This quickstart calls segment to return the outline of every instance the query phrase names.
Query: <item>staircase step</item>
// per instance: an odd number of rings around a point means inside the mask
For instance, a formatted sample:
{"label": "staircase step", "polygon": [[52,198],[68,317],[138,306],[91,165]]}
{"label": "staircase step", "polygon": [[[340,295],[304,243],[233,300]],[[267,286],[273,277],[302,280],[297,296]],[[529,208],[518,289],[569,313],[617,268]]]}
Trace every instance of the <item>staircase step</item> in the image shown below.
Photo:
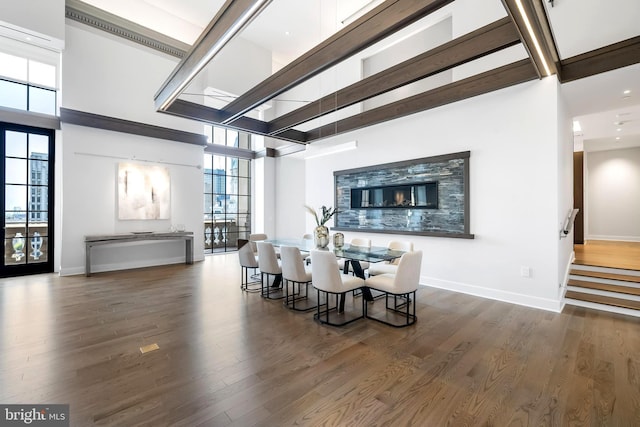
{"label": "staircase step", "polygon": [[619,307],[636,310],[640,310],[640,301],[636,301],[592,294],[579,292],[568,290],[565,296],[567,298],[612,306]]}
{"label": "staircase step", "polygon": [[570,286],[599,290],[611,292],[622,293],[631,295],[640,296],[640,288],[602,283],[597,282],[585,281],[573,279],[569,279],[568,284]]}
{"label": "staircase step", "polygon": [[620,274],[608,273],[595,271],[571,269],[570,275],[579,276],[593,277],[597,278],[614,280],[630,282],[636,283],[640,283],[640,276],[636,276]]}

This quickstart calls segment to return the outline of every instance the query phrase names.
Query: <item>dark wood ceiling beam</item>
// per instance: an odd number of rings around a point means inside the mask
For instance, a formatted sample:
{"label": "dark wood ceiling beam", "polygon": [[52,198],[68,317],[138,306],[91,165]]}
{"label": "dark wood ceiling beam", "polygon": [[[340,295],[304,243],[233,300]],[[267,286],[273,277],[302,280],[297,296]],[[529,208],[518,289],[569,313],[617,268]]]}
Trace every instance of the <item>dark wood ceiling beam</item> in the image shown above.
{"label": "dark wood ceiling beam", "polygon": [[385,70],[277,118],[269,122],[269,133],[273,135],[279,132],[310,120],[346,107],[457,66],[521,42],[519,35],[510,18],[506,17],[495,22]]}
{"label": "dark wood ceiling beam", "polygon": [[76,110],[64,108],[60,108],[60,120],[62,123],[95,128],[110,131],[119,132],[148,137],[186,143],[203,146],[207,146],[207,140],[205,135],[168,128],[107,116]]}
{"label": "dark wood ceiling beam", "polygon": [[528,58],[520,61],[455,82],[443,86],[405,99],[388,104],[333,123],[311,130],[307,132],[309,142],[355,130],[444,105],[511,86],[528,81],[536,79],[538,74]]}
{"label": "dark wood ceiling beam", "polygon": [[[219,126],[236,130],[265,136],[269,136],[267,132],[268,126],[266,122],[260,120],[244,117],[230,124],[223,124],[222,121],[225,115],[221,110],[180,99],[176,99],[167,109],[160,111],[162,112],[185,118],[197,120]],[[278,138],[300,144],[306,144],[306,132],[291,129],[278,135]]]}
{"label": "dark wood ceiling beam", "polygon": [[154,97],[155,105],[158,110],[166,109],[177,97],[204,66],[238,33],[272,1],[270,0],[227,0],[192,47],[163,84]]}
{"label": "dark wood ceiling beam", "polygon": [[[556,46],[548,20],[541,0],[502,0],[503,5],[519,31],[522,41],[540,78],[560,72],[559,61],[559,57]],[[528,18],[533,36],[527,27],[525,20],[517,3],[520,2],[522,9]],[[534,36],[537,41],[538,49],[534,40]]]}
{"label": "dark wood ceiling beam", "polygon": [[587,77],[635,64],[640,63],[640,35],[633,38],[566,59],[561,61],[561,82],[564,83]]}
{"label": "dark wood ceiling beam", "polygon": [[381,40],[406,26],[452,2],[453,0],[388,0],[318,45],[254,87],[226,106],[225,110],[230,116],[224,123],[228,123],[237,119],[247,112],[334,65]]}

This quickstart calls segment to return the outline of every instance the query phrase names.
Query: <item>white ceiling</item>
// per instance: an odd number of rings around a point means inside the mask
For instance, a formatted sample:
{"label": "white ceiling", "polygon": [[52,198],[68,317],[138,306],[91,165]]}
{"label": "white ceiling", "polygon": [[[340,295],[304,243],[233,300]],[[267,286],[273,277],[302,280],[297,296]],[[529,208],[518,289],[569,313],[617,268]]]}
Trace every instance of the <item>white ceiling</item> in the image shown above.
{"label": "white ceiling", "polygon": [[[576,141],[580,146],[583,142],[585,151],[596,151],[640,146],[640,63],[631,66],[565,84],[561,87],[573,117],[580,123],[582,131],[575,134]],[[547,13],[561,59],[565,59],[640,35],[640,0],[554,0],[554,6],[545,1]]]}
{"label": "white ceiling", "polygon": [[[604,149],[640,144],[640,64],[564,84],[562,88],[571,115],[581,122],[582,132],[577,137],[579,142],[585,141],[585,148]],[[281,66],[305,52],[341,28],[341,22],[356,13],[365,12],[379,4],[382,0],[273,0],[264,12],[243,32],[242,37],[273,52],[274,62]],[[640,35],[640,0],[554,0],[553,5],[547,0],[543,0],[561,59],[567,58]],[[225,0],[82,0],[87,3],[189,44],[193,43],[223,4]],[[623,95],[623,90],[630,90],[629,95]],[[612,124],[623,120],[622,126]]]}

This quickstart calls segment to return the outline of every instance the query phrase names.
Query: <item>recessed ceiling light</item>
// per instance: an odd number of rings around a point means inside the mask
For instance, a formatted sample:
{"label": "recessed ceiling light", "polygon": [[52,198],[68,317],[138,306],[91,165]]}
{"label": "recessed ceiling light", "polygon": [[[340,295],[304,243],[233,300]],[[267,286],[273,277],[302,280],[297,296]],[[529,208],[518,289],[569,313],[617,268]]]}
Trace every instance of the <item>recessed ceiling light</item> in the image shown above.
{"label": "recessed ceiling light", "polygon": [[631,93],[631,90],[625,90],[624,89],[623,94],[627,95]]}
{"label": "recessed ceiling light", "polygon": [[617,128],[616,131],[619,132],[623,129],[620,128]]}
{"label": "recessed ceiling light", "polygon": [[289,31],[285,31],[285,35],[288,36],[290,35],[290,32]]}
{"label": "recessed ceiling light", "polygon": [[617,142],[618,141],[622,138],[620,137],[617,137],[615,138]]}

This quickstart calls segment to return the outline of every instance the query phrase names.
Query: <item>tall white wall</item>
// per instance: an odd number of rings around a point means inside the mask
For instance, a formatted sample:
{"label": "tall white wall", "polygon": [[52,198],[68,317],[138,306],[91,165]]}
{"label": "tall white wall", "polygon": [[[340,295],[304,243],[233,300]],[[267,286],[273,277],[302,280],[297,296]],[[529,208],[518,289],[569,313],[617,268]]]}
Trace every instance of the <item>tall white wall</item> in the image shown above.
{"label": "tall white wall", "polygon": [[[574,207],[573,192],[573,154],[574,148],[572,124],[573,120],[562,92],[559,82],[556,82],[559,94],[557,106],[557,142],[558,162],[557,166],[558,174],[557,195],[558,199],[557,206],[557,230],[563,230],[567,217]],[[559,298],[563,299],[571,264],[574,258],[573,243],[573,231],[567,235],[558,233],[558,248],[556,256],[558,260],[558,278],[557,278]]]}
{"label": "tall white wall", "polygon": [[605,240],[640,241],[640,148],[628,148],[626,149],[591,152],[586,152],[586,171],[585,175],[587,196],[585,209],[588,213],[586,240]]}
{"label": "tall white wall", "polygon": [[252,215],[252,233],[264,233],[270,236],[274,236],[276,229],[276,182],[275,159],[267,157],[262,157],[252,161],[253,165],[252,196],[252,204],[253,208]]}
{"label": "tall white wall", "polygon": [[[275,171],[275,186],[276,190],[275,199],[275,209],[276,213],[275,222],[275,235],[283,238],[300,239],[303,234],[311,231],[307,228],[306,215],[306,210],[304,206],[306,204],[305,193],[306,184],[305,161],[302,159],[290,156],[276,158]],[[296,206],[290,202],[293,200],[300,200],[300,204]],[[281,206],[288,206],[290,210],[278,208]]]}
{"label": "tall white wall", "polygon": [[[277,207],[279,216],[293,211],[306,217],[306,233],[313,229],[313,219],[299,210],[300,205],[306,202],[313,206],[334,205],[334,171],[470,150],[470,219],[474,240],[410,236],[416,247],[425,251],[422,269],[422,283],[434,286],[551,310],[559,310],[558,281],[566,266],[559,267],[559,251],[568,251],[559,245],[559,191],[560,173],[565,171],[567,159],[560,160],[558,144],[558,90],[556,78],[523,84],[332,138],[326,144],[358,140],[357,150],[306,160],[305,195],[291,194],[287,203],[280,202]],[[407,239],[404,235],[369,234],[375,244],[384,246],[391,239]],[[531,277],[521,277],[522,267],[530,268]],[[346,232],[346,240],[359,234]],[[300,230],[291,230],[291,235],[298,235]]]}
{"label": "tall white wall", "polygon": [[[203,260],[203,179],[201,167],[203,160],[203,148],[195,145],[79,126],[63,124],[58,136],[57,169],[61,171],[56,188],[56,203],[61,220],[61,231],[56,242],[61,261],[59,267],[61,274],[84,273],[84,236],[135,231],[169,231],[172,225],[184,224],[187,230],[195,232],[195,260]],[[176,64],[177,60],[80,25],[71,23],[67,26],[66,47],[62,59],[62,107],[202,134],[202,124],[158,113],[154,109],[153,96]],[[143,165],[162,165],[169,169],[171,181],[171,218],[167,220],[137,221],[122,221],[117,219],[117,164],[123,161],[137,162]],[[180,262],[184,261],[184,242],[173,241],[121,246],[108,245],[93,251],[93,270],[97,271]]]}
{"label": "tall white wall", "polygon": [[201,123],[155,112],[154,95],[178,63],[177,58],[170,57],[70,20],[67,29],[66,49],[63,53],[62,76],[62,107],[150,124],[193,132],[202,133],[204,128]]}

